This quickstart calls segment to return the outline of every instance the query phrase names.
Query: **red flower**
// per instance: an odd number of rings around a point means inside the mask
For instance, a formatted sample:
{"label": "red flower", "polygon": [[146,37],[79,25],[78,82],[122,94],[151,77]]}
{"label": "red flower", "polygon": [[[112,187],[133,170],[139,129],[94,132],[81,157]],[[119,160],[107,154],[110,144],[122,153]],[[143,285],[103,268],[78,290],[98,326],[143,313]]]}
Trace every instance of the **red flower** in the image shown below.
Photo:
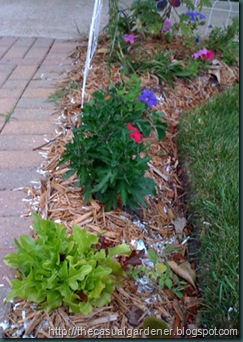
{"label": "red flower", "polygon": [[202,58],[205,60],[212,60],[214,57],[214,53],[212,51],[208,50],[207,50],[206,54],[202,54]]}
{"label": "red flower", "polygon": [[136,143],[139,143],[141,141],[142,137],[137,128],[131,125],[131,123],[128,123],[128,130],[132,130],[132,133],[129,134],[129,137],[133,139]]}

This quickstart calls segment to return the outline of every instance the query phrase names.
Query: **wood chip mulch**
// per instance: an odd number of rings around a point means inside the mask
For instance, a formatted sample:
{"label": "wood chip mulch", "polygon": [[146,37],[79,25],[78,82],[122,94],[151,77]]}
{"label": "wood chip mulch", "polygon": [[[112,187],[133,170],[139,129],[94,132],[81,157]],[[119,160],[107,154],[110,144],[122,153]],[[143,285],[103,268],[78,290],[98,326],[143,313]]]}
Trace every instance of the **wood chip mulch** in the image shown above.
{"label": "wood chip mulch", "polygon": [[[227,87],[238,81],[238,66],[230,68],[221,63],[221,79],[220,84],[208,73],[187,82],[182,79],[176,79],[174,88],[164,84],[159,84],[157,78],[149,74],[141,78],[142,86],[154,91],[155,95],[161,98],[155,109],[165,113],[168,126],[166,138],[159,144],[154,137],[150,136],[152,158],[149,164],[147,175],[155,180],[157,187],[157,197],[146,197],[148,209],[140,208],[136,211],[130,211],[125,208],[105,212],[102,204],[92,199],[88,205],[84,204],[81,189],[73,186],[75,175],[67,179],[61,179],[67,170],[66,166],[56,167],[67,143],[72,138],[72,129],[79,124],[80,106],[80,91],[82,84],[82,74],[86,56],[87,41],[83,40],[72,53],[73,65],[66,78],[58,85],[67,90],[58,107],[59,116],[53,141],[41,149],[45,159],[41,168],[43,175],[39,186],[29,186],[26,190],[29,201],[28,213],[35,211],[43,218],[54,220],[63,224],[69,234],[74,224],[85,227],[92,233],[105,233],[106,238],[117,243],[125,242],[131,246],[131,240],[142,240],[147,247],[155,250],[161,258],[167,257],[172,265],[180,265],[188,260],[188,251],[187,238],[191,235],[193,227],[187,220],[186,196],[182,182],[183,171],[180,166],[176,140],[177,129],[180,115],[205,102],[210,98]],[[129,329],[133,329],[133,338],[140,338],[143,333],[135,329],[141,329],[145,316],[154,316],[164,319],[177,337],[186,337],[177,335],[178,328],[194,328],[198,326],[200,317],[197,312],[200,307],[199,291],[189,280],[184,278],[187,284],[180,301],[172,291],[146,285],[142,286],[129,279],[125,281],[124,286],[116,289],[108,306],[97,309],[88,316],[69,313],[67,307],[61,307],[50,313],[35,310],[35,305],[24,300],[14,300],[8,313],[9,327],[3,332],[6,338],[32,337],[39,338],[65,337],[72,338],[89,338],[100,337],[125,338],[129,337]],[[112,65],[109,75],[105,59],[105,41],[101,38],[94,58],[91,63],[92,67],[89,72],[86,88],[86,102],[95,90],[106,87],[110,82],[119,82],[121,78],[119,66]],[[97,331],[97,336],[88,335],[88,329],[108,329],[114,336],[103,335],[101,330]],[[179,38],[173,42],[173,49],[180,54],[184,52]],[[195,274],[195,264],[189,260],[188,274]],[[163,247],[170,240],[170,251],[169,255],[164,255]],[[80,84],[78,89],[69,85]]]}

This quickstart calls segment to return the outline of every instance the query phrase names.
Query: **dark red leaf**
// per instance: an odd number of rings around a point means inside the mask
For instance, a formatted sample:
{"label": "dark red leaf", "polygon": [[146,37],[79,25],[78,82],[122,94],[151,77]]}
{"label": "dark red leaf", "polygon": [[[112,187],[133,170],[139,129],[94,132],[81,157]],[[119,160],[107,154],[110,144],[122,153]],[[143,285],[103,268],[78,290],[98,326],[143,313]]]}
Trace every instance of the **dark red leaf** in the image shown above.
{"label": "dark red leaf", "polygon": [[132,250],[130,256],[120,256],[118,259],[118,260],[121,265],[123,269],[127,270],[129,269],[128,265],[130,265],[133,267],[140,265],[141,265],[141,258],[143,258],[145,254],[145,249],[137,251],[138,250]]}
{"label": "dark red leaf", "polygon": [[87,295],[82,291],[84,290],[80,290],[77,294],[80,298],[82,302],[87,302],[88,299]]}
{"label": "dark red leaf", "polygon": [[105,249],[106,253],[107,256],[108,253],[108,248],[110,247],[114,247],[116,243],[112,242],[107,241],[107,240],[104,236],[100,236],[98,240],[98,243],[97,244],[93,244],[92,243],[91,248],[96,248],[99,252],[101,249]]}

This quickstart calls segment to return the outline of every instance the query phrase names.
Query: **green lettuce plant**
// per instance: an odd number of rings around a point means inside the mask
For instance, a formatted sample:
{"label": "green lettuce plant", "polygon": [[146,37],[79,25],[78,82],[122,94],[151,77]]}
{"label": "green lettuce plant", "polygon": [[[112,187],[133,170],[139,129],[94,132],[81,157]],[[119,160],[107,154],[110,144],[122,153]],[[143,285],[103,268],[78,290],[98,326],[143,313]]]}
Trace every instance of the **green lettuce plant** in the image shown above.
{"label": "green lettuce plant", "polygon": [[66,161],[69,170],[64,177],[77,173],[78,183],[82,188],[82,192],[86,204],[93,197],[105,204],[105,211],[116,207],[120,203],[134,209],[140,204],[146,206],[144,195],[155,194],[155,183],[151,178],[143,176],[148,168],[147,164],[150,159],[149,152],[149,145],[142,142],[142,136],[147,137],[153,129],[156,133],[159,141],[165,137],[166,124],[160,120],[164,118],[164,114],[150,109],[151,105],[157,101],[152,92],[146,90],[141,93],[139,80],[134,74],[129,81],[118,85],[110,84],[106,90],[99,90],[94,93],[92,100],[85,103],[82,112],[82,121],[80,126],[73,130],[73,140],[67,143],[60,165]]}
{"label": "green lettuce plant", "polygon": [[16,297],[28,300],[32,302],[39,303],[41,308],[50,311],[64,304],[69,307],[71,312],[88,314],[92,311],[94,307],[100,307],[109,303],[111,299],[111,295],[115,288],[115,286],[120,284],[125,274],[116,257],[122,255],[129,255],[131,252],[127,244],[120,244],[115,246],[111,243],[106,242],[104,237],[98,237],[77,226],[73,226],[73,232],[67,237],[66,230],[62,225],[48,220],[40,219],[37,214],[33,214],[34,223],[33,227],[36,232],[38,237],[36,240],[27,235],[20,235],[20,242],[15,239],[15,243],[18,248],[17,252],[8,254],[4,259],[5,263],[18,271],[18,278],[11,281],[12,288],[7,298],[8,301]]}

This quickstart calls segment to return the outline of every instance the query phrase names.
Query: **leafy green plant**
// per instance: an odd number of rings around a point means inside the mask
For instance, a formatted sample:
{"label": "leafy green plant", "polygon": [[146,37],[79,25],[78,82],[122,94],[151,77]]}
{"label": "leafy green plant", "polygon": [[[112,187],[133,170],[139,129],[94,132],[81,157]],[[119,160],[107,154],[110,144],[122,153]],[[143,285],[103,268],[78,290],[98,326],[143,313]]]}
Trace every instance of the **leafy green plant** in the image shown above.
{"label": "leafy green plant", "polygon": [[225,63],[229,65],[233,65],[238,59],[239,61],[239,42],[234,42],[232,41],[228,43],[227,46],[223,47],[222,48],[222,59]]}
{"label": "leafy green plant", "polygon": [[[169,334],[171,333],[171,331],[165,321],[156,317],[151,316],[147,316],[149,317],[146,317],[143,323],[143,329],[146,330],[148,329],[149,334],[145,336],[147,337],[145,338],[170,338],[173,336]],[[155,332],[155,334],[153,333],[151,332]]]}
{"label": "leafy green plant", "polygon": [[121,255],[130,255],[130,248],[125,244],[114,245],[105,241],[104,237],[98,237],[77,226],[73,226],[73,233],[67,236],[65,227],[52,221],[40,219],[37,214],[33,214],[34,228],[38,237],[35,241],[31,236],[21,235],[18,242],[15,238],[15,243],[18,248],[18,252],[8,254],[4,259],[5,264],[19,271],[20,278],[11,280],[12,289],[10,293],[7,297],[8,301],[16,297],[39,303],[42,309],[49,311],[61,306],[62,304],[67,305],[72,312],[88,314],[93,310],[93,307],[100,307],[109,303],[116,285],[119,285],[121,280],[125,275],[121,266],[115,257]]}
{"label": "leafy green plant", "polygon": [[123,39],[123,35],[131,31],[135,24],[134,20],[131,16],[131,13],[129,7],[123,8],[119,5],[117,0],[109,0],[109,20],[108,24],[104,27],[104,32],[107,37],[110,44],[110,60],[122,59],[124,54],[126,51],[127,47]]}
{"label": "leafy green plant", "polygon": [[51,93],[48,97],[48,101],[51,103],[58,104],[62,98],[63,97],[66,95],[70,94],[70,90],[71,91],[74,89],[79,89],[79,83],[75,81],[71,80],[70,80],[67,85],[68,86],[58,88],[55,92]]}
{"label": "leafy green plant", "polygon": [[147,253],[149,260],[153,263],[153,267],[149,267],[144,264],[136,267],[132,267],[131,265],[128,265],[127,275],[131,278],[138,281],[141,277],[149,283],[153,283],[157,286],[162,289],[166,287],[174,293],[178,298],[182,299],[182,292],[185,288],[186,284],[185,282],[180,280],[171,270],[169,265],[166,261],[164,262],[160,262],[156,253],[152,249],[148,249]]}
{"label": "leafy green plant", "polygon": [[222,57],[225,62],[230,65],[234,63],[239,55],[239,42],[235,41],[235,40],[239,34],[239,19],[236,17],[234,17],[231,24],[224,28],[223,29],[219,27],[214,27],[210,33],[207,42],[208,48],[214,51],[217,51],[222,53]]}
{"label": "leafy green plant", "polygon": [[201,13],[196,11],[186,11],[186,12],[179,15],[178,16],[178,23],[177,23],[173,26],[174,30],[172,31],[180,31],[183,36],[184,42],[187,45],[191,44],[190,43],[191,38],[199,35],[198,30],[199,27],[205,25],[205,21],[206,17]]}
{"label": "leafy green plant", "polygon": [[0,129],[0,134],[1,134],[3,130],[6,125],[10,120],[11,118],[12,120],[12,116],[14,112],[15,111],[11,111],[5,114],[1,113],[0,112],[0,117],[3,117],[4,121]]}
{"label": "leafy green plant", "polygon": [[197,59],[190,56],[186,56],[186,59],[184,68],[185,74],[187,71],[188,77],[189,78],[193,78],[198,76],[199,74],[204,72],[208,70],[210,65],[208,62],[200,58]]}
{"label": "leafy green plant", "polygon": [[157,10],[155,1],[147,0],[135,0],[132,4],[130,9],[132,12],[132,17],[134,21],[136,26],[136,30],[139,32],[155,34],[159,33],[162,26],[162,20]]}
{"label": "leafy green plant", "polygon": [[[143,136],[148,137],[152,129],[156,132],[159,141],[165,137],[166,124],[160,120],[165,115],[154,110],[150,111],[147,104],[138,100],[140,93],[140,81],[134,74],[129,81],[117,86],[110,84],[106,90],[98,90],[93,95],[93,99],[85,103],[82,112],[82,124],[73,131],[73,140],[67,143],[60,165],[66,161],[70,170],[66,173],[65,178],[75,173],[78,177],[78,185],[82,186],[83,195],[86,203],[93,197],[105,204],[105,211],[117,207],[118,201],[132,208],[136,208],[138,203],[147,206],[143,196],[155,193],[155,183],[150,177],[143,177],[150,159],[148,153],[150,148],[139,139]],[[157,100],[152,96],[152,100]]]}
{"label": "leafy green plant", "polygon": [[148,256],[150,260],[154,265],[154,266],[149,273],[148,271],[149,278],[150,278],[154,279],[161,289],[165,287],[165,285],[168,289],[172,290],[177,297],[181,299],[182,297],[182,292],[181,292],[185,287],[185,282],[180,280],[171,270],[170,267],[166,261],[164,262],[159,262],[158,259],[157,255],[152,249],[148,249]]}
{"label": "leafy green plant", "polygon": [[[150,73],[156,75],[160,81],[168,82],[173,87],[173,79],[179,77],[186,78],[190,78],[194,77],[199,73],[195,71],[195,63],[192,68],[185,66],[185,59],[182,61],[173,61],[170,54],[164,48],[152,55],[147,53],[143,43],[149,39],[158,39],[158,43],[161,44],[161,40],[171,41],[173,33],[180,31],[183,34],[185,46],[190,47],[195,44],[195,39],[199,37],[195,32],[199,25],[205,24],[205,16],[199,12],[188,11],[179,15],[175,8],[181,5],[179,0],[174,1],[170,0],[162,12],[157,9],[158,4],[154,1],[148,0],[134,0],[131,7],[124,10],[119,5],[117,0],[110,0],[110,20],[105,30],[110,44],[110,54],[108,60],[108,66],[112,63],[120,63],[122,70],[127,76],[132,73],[136,73],[140,75]],[[209,5],[211,1],[205,0],[199,1],[199,11],[205,5]],[[189,0],[185,2],[188,9],[194,9],[194,4]],[[168,19],[173,12],[175,22],[173,25]]]}
{"label": "leafy green plant", "polygon": [[138,74],[146,74],[148,73],[156,75],[160,80],[168,83],[172,86],[174,85],[173,80],[175,78],[181,78],[192,77],[194,74],[191,69],[186,69],[180,61],[171,61],[171,54],[165,50],[161,50],[153,56],[152,60],[150,56],[146,55],[139,58],[135,58],[134,54],[132,54],[124,60],[126,67],[125,71],[129,74],[131,72],[135,72]]}
{"label": "leafy green plant", "polygon": [[64,89],[58,88],[60,89],[58,89],[53,93],[51,93],[48,97],[48,102],[56,104],[59,103],[59,102],[64,95],[65,93]]}

